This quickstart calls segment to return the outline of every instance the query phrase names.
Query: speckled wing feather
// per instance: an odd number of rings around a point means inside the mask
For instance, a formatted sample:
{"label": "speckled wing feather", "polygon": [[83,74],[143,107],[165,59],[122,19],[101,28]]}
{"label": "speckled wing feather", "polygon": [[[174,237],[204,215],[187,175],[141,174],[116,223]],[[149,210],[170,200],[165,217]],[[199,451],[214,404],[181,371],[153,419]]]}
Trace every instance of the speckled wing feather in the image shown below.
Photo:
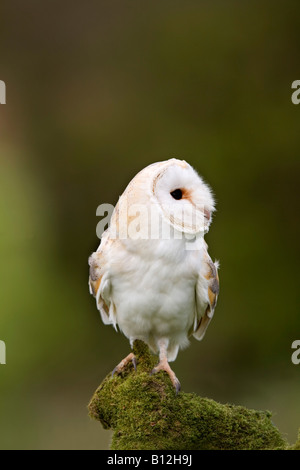
{"label": "speckled wing feather", "polygon": [[101,318],[104,324],[113,324],[116,330],[116,311],[115,306],[111,298],[111,283],[109,275],[106,269],[106,264],[105,251],[113,241],[104,235],[102,237],[101,244],[96,252],[91,255],[89,259],[90,271],[89,282],[90,292],[96,299],[97,308],[100,312]]}
{"label": "speckled wing feather", "polygon": [[203,260],[201,272],[200,271],[196,289],[196,309],[195,324],[193,335],[196,339],[201,340],[204,336],[210,322],[213,316],[217,301],[219,291],[218,262],[213,262],[205,249],[203,256]]}

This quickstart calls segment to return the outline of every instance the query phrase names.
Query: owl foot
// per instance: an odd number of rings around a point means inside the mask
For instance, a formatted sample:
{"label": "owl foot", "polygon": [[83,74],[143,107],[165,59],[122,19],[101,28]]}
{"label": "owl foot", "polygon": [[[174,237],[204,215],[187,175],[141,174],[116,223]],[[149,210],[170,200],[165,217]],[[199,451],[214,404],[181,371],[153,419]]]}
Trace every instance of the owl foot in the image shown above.
{"label": "owl foot", "polygon": [[113,377],[115,373],[119,374],[123,372],[128,364],[131,362],[132,362],[134,369],[136,372],[137,364],[136,358],[133,353],[131,353],[123,359],[113,370],[112,373],[112,377]]}
{"label": "owl foot", "polygon": [[162,370],[166,372],[170,378],[172,384],[175,389],[176,393],[176,395],[178,394],[181,388],[180,382],[179,381],[174,372],[171,368],[167,360],[168,359],[163,358],[165,359],[160,360],[159,364],[151,371],[151,375],[156,373]]}

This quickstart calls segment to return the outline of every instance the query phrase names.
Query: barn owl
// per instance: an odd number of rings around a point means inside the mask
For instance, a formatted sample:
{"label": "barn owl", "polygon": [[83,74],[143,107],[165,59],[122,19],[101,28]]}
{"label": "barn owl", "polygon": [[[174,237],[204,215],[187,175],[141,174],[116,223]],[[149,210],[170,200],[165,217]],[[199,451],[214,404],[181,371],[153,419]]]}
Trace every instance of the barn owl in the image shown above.
{"label": "barn owl", "polygon": [[[120,198],[112,214],[108,229],[103,232],[99,248],[89,258],[90,272],[89,281],[90,291],[94,296],[103,322],[118,327],[129,340],[132,347],[135,339],[143,340],[155,354],[159,354],[159,361],[152,374],[162,370],[168,373],[177,394],[180,389],[180,382],[168,363],[176,359],[179,349],[188,346],[191,335],[201,341],[213,316],[219,290],[218,263],[211,260],[204,237],[209,228],[215,207],[214,199],[210,188],[190,165],[185,160],[172,159],[151,164],[138,173],[131,181]],[[113,373],[119,373],[131,360],[136,370],[136,360],[132,352],[118,364]]]}

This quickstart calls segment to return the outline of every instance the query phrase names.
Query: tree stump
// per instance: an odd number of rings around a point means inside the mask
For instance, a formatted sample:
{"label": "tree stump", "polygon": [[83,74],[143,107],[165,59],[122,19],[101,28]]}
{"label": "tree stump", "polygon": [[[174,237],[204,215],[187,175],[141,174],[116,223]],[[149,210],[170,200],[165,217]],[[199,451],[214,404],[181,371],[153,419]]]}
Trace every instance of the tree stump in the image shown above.
{"label": "tree stump", "polygon": [[291,448],[272,422],[270,412],[256,411],[240,406],[218,403],[211,399],[199,397],[195,394],[180,392],[177,396],[166,372],[160,372],[154,375],[149,375],[156,363],[157,358],[151,354],[147,346],[142,341],[136,340],[133,346],[133,351],[137,359],[137,372],[130,363],[122,374],[113,376],[109,374],[95,392],[88,407],[90,416],[101,422],[104,428],[114,430],[111,445],[111,450],[245,450],[300,449],[300,440]]}

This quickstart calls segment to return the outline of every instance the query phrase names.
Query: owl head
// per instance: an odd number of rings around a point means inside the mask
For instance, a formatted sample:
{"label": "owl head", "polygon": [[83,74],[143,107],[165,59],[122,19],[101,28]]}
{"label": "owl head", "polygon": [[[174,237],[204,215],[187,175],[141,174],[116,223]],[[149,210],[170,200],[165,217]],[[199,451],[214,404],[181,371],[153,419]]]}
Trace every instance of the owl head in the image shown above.
{"label": "owl head", "polygon": [[190,165],[183,160],[171,159],[161,164],[154,164],[152,168],[156,170],[153,177],[152,188],[152,199],[157,202],[162,212],[163,216],[174,229],[183,233],[195,235],[201,232],[207,232],[212,218],[212,214],[215,209],[215,205],[212,193],[210,188]]}
{"label": "owl head", "polygon": [[[119,219],[114,221],[121,214],[126,214],[127,225],[134,224],[138,226],[155,228],[158,224],[156,215],[159,215],[165,225],[174,229],[175,233],[194,236],[208,231],[215,205],[213,196],[210,188],[197,173],[187,162],[173,158],[169,160],[152,164],[140,171],[131,181],[122,195],[116,208],[112,223],[118,225],[118,232],[124,225]],[[139,220],[133,218],[139,212]]]}

